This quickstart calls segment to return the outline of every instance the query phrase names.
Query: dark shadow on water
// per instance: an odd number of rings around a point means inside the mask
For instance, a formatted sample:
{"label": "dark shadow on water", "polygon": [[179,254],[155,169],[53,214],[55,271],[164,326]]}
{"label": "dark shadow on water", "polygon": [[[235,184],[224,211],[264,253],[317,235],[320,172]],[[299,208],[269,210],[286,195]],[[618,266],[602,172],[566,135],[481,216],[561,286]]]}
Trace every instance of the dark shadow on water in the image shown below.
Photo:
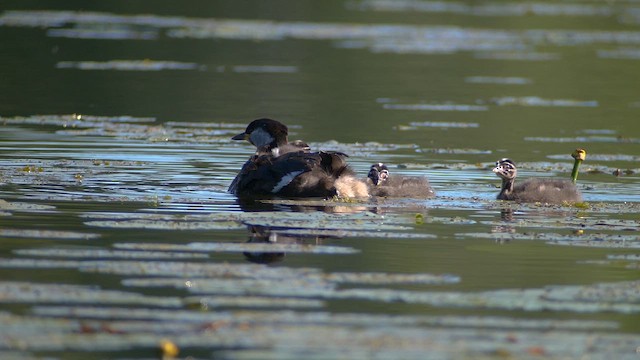
{"label": "dark shadow on water", "polygon": [[[286,228],[279,229],[262,226],[248,225],[249,237],[247,243],[278,244],[291,244],[295,245],[308,244],[318,245],[322,243],[322,238],[326,238],[326,236],[310,236],[292,235],[286,234]],[[261,264],[268,264],[283,261],[286,254],[285,252],[276,251],[274,252],[242,252],[246,259],[250,262]]]}

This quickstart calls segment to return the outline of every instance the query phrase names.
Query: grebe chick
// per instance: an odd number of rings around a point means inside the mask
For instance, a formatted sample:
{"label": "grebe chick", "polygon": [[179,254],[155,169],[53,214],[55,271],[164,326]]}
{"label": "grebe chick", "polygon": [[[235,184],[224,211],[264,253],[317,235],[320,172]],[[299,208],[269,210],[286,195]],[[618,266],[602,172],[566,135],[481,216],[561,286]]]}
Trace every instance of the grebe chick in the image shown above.
{"label": "grebe chick", "polygon": [[559,179],[544,179],[536,178],[526,180],[515,186],[515,179],[517,175],[517,171],[515,163],[506,157],[496,162],[496,166],[493,170],[496,175],[502,179],[501,191],[496,198],[500,200],[512,200],[518,202],[535,202],[548,203],[581,202],[582,198],[580,193],[572,181]]}
{"label": "grebe chick", "polygon": [[395,175],[391,176],[387,166],[382,163],[378,163],[372,165],[368,174],[370,189],[369,191],[372,196],[387,197],[420,198],[428,198],[436,196],[426,177],[415,177]]}

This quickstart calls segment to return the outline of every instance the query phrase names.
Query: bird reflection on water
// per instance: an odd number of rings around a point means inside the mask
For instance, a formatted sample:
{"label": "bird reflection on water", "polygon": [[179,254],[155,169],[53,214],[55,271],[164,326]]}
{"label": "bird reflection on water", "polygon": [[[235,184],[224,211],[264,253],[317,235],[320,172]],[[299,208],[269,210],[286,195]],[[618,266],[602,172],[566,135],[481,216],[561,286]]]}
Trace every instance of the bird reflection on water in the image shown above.
{"label": "bird reflection on water", "polygon": [[[272,228],[264,226],[248,225],[249,235],[249,239],[246,243],[277,244],[302,244],[307,239],[311,239],[316,246],[321,243],[319,236],[311,236],[307,237],[300,235],[289,235]],[[272,252],[243,252],[243,254],[248,261],[260,264],[268,264],[282,261],[286,255],[286,252],[277,251]],[[282,231],[286,231],[286,229],[282,229]]]}

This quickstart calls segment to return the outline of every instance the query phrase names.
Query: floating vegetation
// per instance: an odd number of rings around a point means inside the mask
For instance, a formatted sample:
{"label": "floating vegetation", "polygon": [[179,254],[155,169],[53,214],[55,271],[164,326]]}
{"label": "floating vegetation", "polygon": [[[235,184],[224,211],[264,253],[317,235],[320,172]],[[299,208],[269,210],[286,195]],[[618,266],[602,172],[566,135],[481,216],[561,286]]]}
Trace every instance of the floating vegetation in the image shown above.
{"label": "floating vegetation", "polygon": [[458,154],[479,155],[483,155],[492,154],[491,150],[470,149],[470,148],[465,149],[447,148],[422,148],[418,151],[422,153],[446,154]]}
{"label": "floating vegetation", "polygon": [[84,225],[104,228],[125,229],[146,229],[169,230],[235,230],[245,228],[241,223],[238,223],[225,221],[219,222],[190,221],[170,220],[154,220],[137,219],[133,220],[102,220],[86,221]]}
{"label": "floating vegetation", "polygon": [[45,240],[92,240],[100,237],[100,234],[90,233],[84,233],[71,231],[51,230],[18,229],[1,228],[0,231],[0,237],[11,238],[35,238]]}
{"label": "floating vegetation", "polygon": [[527,97],[504,97],[491,99],[491,103],[501,106],[513,105],[526,106],[560,107],[596,107],[599,105],[597,101],[593,100],[589,101],[585,101],[566,99],[545,99],[534,96],[529,96]]}
{"label": "floating vegetation", "polygon": [[80,261],[70,260],[59,260],[37,259],[12,258],[10,259],[4,258],[0,258],[0,268],[14,268],[43,269],[49,268],[53,269],[60,268],[78,268],[82,264]]}
{"label": "floating vegetation", "polygon": [[561,56],[559,54],[551,53],[531,52],[527,52],[518,51],[514,52],[479,52],[475,53],[474,57],[478,59],[500,60],[521,61],[547,61],[560,60]]}
{"label": "floating vegetation", "polygon": [[151,71],[174,70],[205,70],[207,67],[194,63],[172,61],[163,61],[146,59],[144,60],[113,60],[104,62],[90,61],[64,61],[56,63],[56,68],[61,69],[95,70],[139,71]]}
{"label": "floating vegetation", "polygon": [[555,233],[537,233],[529,232],[525,233],[503,232],[494,232],[490,233],[457,233],[456,236],[461,237],[465,237],[491,239],[499,242],[510,241],[535,240],[548,242],[547,244],[605,248],[640,248],[640,239],[633,235],[608,234],[600,233],[587,233],[566,235]]}
{"label": "floating vegetation", "polygon": [[617,133],[617,131],[616,130],[606,129],[582,129],[577,132],[591,135],[613,135]]}
{"label": "floating vegetation", "polygon": [[393,110],[402,110],[425,111],[460,111],[464,112],[469,111],[487,111],[489,107],[482,105],[451,104],[384,104],[382,109]]}
{"label": "floating vegetation", "polygon": [[574,3],[569,4],[557,3],[529,3],[507,2],[503,3],[493,2],[489,3],[469,4],[458,2],[412,0],[364,0],[356,3],[353,7],[359,10],[407,12],[446,13],[477,16],[572,16],[583,17],[598,16],[607,17],[618,15],[618,11],[622,11],[607,5],[598,5]]}
{"label": "floating vegetation", "polygon": [[155,122],[155,118],[149,117],[117,116],[101,116],[81,114],[70,114],[66,115],[33,115],[25,117],[20,116],[14,117],[0,117],[0,121],[4,124],[18,124],[41,125],[55,125],[74,128],[77,127],[92,127],[107,123],[144,123]]}
{"label": "floating vegetation", "polygon": [[83,259],[98,258],[102,259],[106,258],[123,259],[187,259],[208,258],[209,256],[205,254],[172,252],[166,251],[124,251],[116,250],[94,249],[55,248],[41,248],[39,249],[19,249],[12,251],[16,254],[26,256],[38,256],[52,258],[78,258]]}
{"label": "floating vegetation", "polygon": [[607,259],[612,260],[617,260],[636,261],[640,261],[640,254],[628,254],[624,255],[607,255]]}
{"label": "floating vegetation", "polygon": [[18,202],[8,202],[0,198],[0,210],[2,210],[4,215],[10,215],[12,211],[27,212],[55,212],[55,206],[39,204]]}
{"label": "floating vegetation", "polygon": [[165,142],[173,141],[178,142],[197,142],[201,143],[220,142],[228,143],[231,136],[247,126],[244,124],[222,123],[200,123],[194,126],[188,123],[168,122],[162,125],[156,124],[145,124],[155,122],[156,118],[146,117],[118,116],[101,116],[82,114],[71,114],[67,115],[36,115],[25,117],[0,117],[0,123],[16,125],[39,125],[58,126],[64,129],[57,132],[65,135],[102,136],[109,136],[122,139],[132,140],[139,139],[154,142],[158,141]]}
{"label": "floating vegetation", "polygon": [[128,40],[156,40],[158,37],[158,31],[154,30],[139,31],[126,26],[102,28],[86,26],[78,26],[74,28],[54,29],[47,30],[47,36],[57,38],[85,39]]}
{"label": "floating vegetation", "polygon": [[137,214],[125,213],[86,213],[80,216],[84,218],[94,219],[84,223],[90,226],[117,228],[137,228],[170,230],[221,229],[240,229],[248,225],[272,228],[299,229],[330,229],[341,230],[346,228],[353,231],[360,230],[364,232],[379,231],[393,231],[410,230],[409,221],[401,216],[391,217],[385,217],[368,212],[344,213],[335,214],[318,211],[305,213],[293,212],[262,211],[262,212],[223,212],[204,215],[195,214],[185,215],[158,214],[142,213]]}
{"label": "floating vegetation", "polygon": [[627,59],[636,60],[640,59],[640,48],[620,48],[622,49],[608,50],[597,50],[597,54],[599,58],[610,59]]}
{"label": "floating vegetation", "polygon": [[[13,259],[0,259],[0,268],[23,268],[31,266],[35,268],[67,268],[75,266],[82,271],[133,276],[137,275],[154,276],[154,279],[129,279],[124,281],[131,286],[164,286],[174,286],[203,289],[209,285],[213,286],[227,284],[231,293],[235,289],[241,289],[248,284],[255,285],[258,292],[266,289],[269,281],[281,284],[274,287],[283,289],[282,292],[299,291],[291,288],[302,286],[315,292],[325,289],[334,289],[342,283],[375,285],[394,284],[452,284],[460,282],[460,277],[449,274],[440,275],[421,273],[401,274],[374,272],[351,273],[345,272],[325,273],[318,269],[310,268],[290,268],[284,267],[270,268],[265,266],[242,264],[226,264],[167,261],[160,262],[150,261],[115,260],[111,261],[101,260],[87,260],[77,261],[55,260]],[[118,247],[143,249],[127,244],[117,246]],[[161,276],[175,276],[176,274],[182,278],[157,278]],[[161,248],[152,244],[150,248]],[[35,255],[39,256],[43,254],[36,251]],[[33,255],[28,252],[22,252],[26,255]],[[289,279],[293,284],[284,280]]]}
{"label": "floating vegetation", "polygon": [[444,275],[422,274],[418,273],[412,274],[400,274],[378,273],[330,273],[324,279],[339,283],[351,283],[375,285],[394,284],[431,284],[452,283],[456,283],[460,282],[460,277],[446,274]]}
{"label": "floating vegetation", "polygon": [[[607,162],[612,161],[621,161],[636,162],[640,162],[640,156],[621,154],[589,154],[589,161],[603,161]],[[559,155],[549,155],[546,157],[553,159],[559,160],[565,158],[566,160],[566,155],[557,154]]]}
{"label": "floating vegetation", "polygon": [[[350,237],[375,238],[398,239],[434,239],[438,237],[432,234],[420,233],[376,231],[374,232],[358,230],[321,229],[284,229],[277,232],[286,235],[304,237],[312,236],[341,238]],[[406,204],[397,204],[396,207],[404,207]],[[392,205],[385,203],[385,207],[389,207]]]}
{"label": "floating vegetation", "polygon": [[193,304],[205,309],[223,307],[239,307],[262,308],[284,308],[288,309],[307,308],[321,308],[325,306],[325,302],[320,300],[276,297],[256,296],[196,296],[189,297],[184,300],[186,304]]}
{"label": "floating vegetation", "polygon": [[549,241],[548,244],[556,245],[586,247],[601,248],[612,248],[635,249],[640,248],[640,240],[637,236],[611,235],[608,236],[600,234],[593,236],[586,236],[580,239],[566,240],[559,239]]}
{"label": "floating vegetation", "polygon": [[169,297],[159,297],[145,296],[140,294],[121,291],[109,290],[101,290],[93,286],[86,286],[59,284],[40,284],[29,282],[12,282],[4,281],[0,283],[0,303],[54,303],[77,304],[122,304],[167,307],[177,307],[181,305],[180,299]]}
{"label": "floating vegetation", "polygon": [[343,143],[333,140],[329,141],[321,142],[310,142],[309,144],[312,149],[322,149],[343,152],[355,157],[356,156],[362,156],[364,157],[369,156],[373,153],[396,151],[414,149],[418,146],[414,144],[395,144],[374,142],[354,143]]}
{"label": "floating vegetation", "polygon": [[[580,229],[585,231],[590,230],[604,230],[627,231],[631,232],[636,231],[640,231],[640,221],[634,220],[611,219],[589,218],[582,218],[571,212],[568,212],[564,214],[560,213],[553,217],[541,216],[533,216],[522,219],[514,219],[509,222],[509,226],[515,227],[536,228],[552,229],[556,228],[563,229],[568,229],[573,228]],[[502,222],[495,222],[483,221],[484,224],[493,226],[503,224]],[[593,234],[595,237],[599,234]]]}
{"label": "floating vegetation", "polygon": [[471,122],[437,122],[428,121],[424,122],[413,122],[409,123],[410,126],[421,127],[447,128],[478,128],[480,124]]}
{"label": "floating vegetation", "polygon": [[[535,45],[547,45],[566,46],[580,44],[609,43],[620,45],[640,43],[640,33],[625,31],[533,30],[522,32],[499,30],[466,29],[458,27],[334,23],[278,22],[259,20],[237,20],[175,17],[151,15],[124,15],[94,12],[44,11],[6,11],[0,17],[0,26],[22,26],[48,28],[51,36],[83,37],[101,39],[117,38],[122,39],[154,38],[156,32],[163,31],[166,36],[179,39],[186,38],[198,39],[281,40],[288,38],[314,40],[336,40],[341,48],[368,48],[373,52],[445,54],[463,51],[475,51],[478,58],[538,61],[559,59],[558,54],[524,51]],[[508,9],[515,7],[528,14],[535,10],[552,14],[558,11],[568,13],[580,6],[569,6],[565,8],[553,8],[560,5],[549,5],[552,10],[542,11],[545,7],[513,5],[506,8],[497,8],[496,14],[509,13]]]}
{"label": "floating vegetation", "polygon": [[38,306],[33,309],[34,315],[5,315],[0,318],[6,326],[0,329],[0,335],[20,333],[25,335],[17,342],[1,336],[3,348],[36,351],[73,350],[80,351],[93,350],[112,351],[127,348],[157,348],[158,338],[169,338],[187,354],[192,348],[217,349],[216,353],[233,358],[320,358],[325,359],[370,358],[373,350],[379,358],[420,359],[427,353],[445,358],[455,358],[493,354],[523,356],[567,357],[587,352],[591,356],[613,356],[624,359],[638,339],[632,334],[612,334],[611,330],[617,329],[615,323],[603,321],[531,319],[521,318],[464,316],[395,316],[345,313],[243,310],[237,311],[197,311],[85,306]]}
{"label": "floating vegetation", "polygon": [[530,84],[533,82],[531,79],[520,77],[506,77],[484,76],[471,76],[465,78],[465,82],[469,83],[486,84],[494,84],[517,85],[523,85]]}
{"label": "floating vegetation", "polygon": [[294,66],[289,66],[267,65],[237,65],[232,68],[234,72],[241,73],[294,73],[298,72],[298,67]]}
{"label": "floating vegetation", "polygon": [[582,143],[640,143],[640,139],[636,138],[630,138],[619,136],[578,136],[574,137],[526,137],[523,139],[527,141],[546,142],[552,142],[565,143],[567,142]]}
{"label": "floating vegetation", "polygon": [[118,243],[113,246],[120,249],[135,250],[143,250],[142,253],[147,253],[148,251],[161,252],[227,252],[264,252],[268,253],[275,252],[298,253],[329,254],[352,254],[360,252],[355,249],[347,247],[304,244],[259,243],[199,243],[177,244],[132,243]]}
{"label": "floating vegetation", "polygon": [[[415,304],[423,304],[441,307],[464,307],[532,311],[542,311],[546,310],[580,312],[592,312],[611,311],[625,313],[640,313],[640,302],[637,295],[640,282],[636,281],[598,284],[586,286],[549,286],[539,289],[509,289],[480,292],[453,292],[396,290],[380,288],[358,288],[340,289],[333,283],[311,278],[298,278],[289,280],[285,283],[280,279],[198,279],[186,282],[182,279],[168,278],[142,278],[140,279],[128,279],[123,282],[124,286],[147,287],[165,287],[169,286],[187,290],[192,293],[204,294],[246,295],[257,296],[310,297],[323,299],[362,300],[387,303],[400,302]],[[456,276],[444,275],[440,279],[441,283],[455,282],[460,281]],[[624,296],[615,296],[622,293]]]}

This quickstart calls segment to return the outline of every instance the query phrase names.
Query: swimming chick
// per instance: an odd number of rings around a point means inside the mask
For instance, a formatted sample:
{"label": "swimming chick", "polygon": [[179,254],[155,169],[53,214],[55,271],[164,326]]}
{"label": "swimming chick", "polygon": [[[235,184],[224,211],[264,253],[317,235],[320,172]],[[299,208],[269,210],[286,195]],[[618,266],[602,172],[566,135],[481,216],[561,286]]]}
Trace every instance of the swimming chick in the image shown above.
{"label": "swimming chick", "polygon": [[395,175],[391,176],[388,167],[382,163],[372,164],[368,176],[370,187],[370,193],[372,196],[387,197],[422,198],[427,198],[436,196],[426,177],[414,177]]}
{"label": "swimming chick", "polygon": [[[549,203],[582,202],[582,196],[572,181],[560,179],[538,179],[540,178],[529,179],[515,186],[515,179],[517,175],[517,169],[515,163],[506,157],[496,162],[493,172],[502,179],[501,191],[496,198],[500,200],[512,200],[518,202],[534,202]],[[572,179],[576,179],[579,166],[586,156],[586,152],[581,149],[576,149],[575,156],[574,170],[572,173]]]}

